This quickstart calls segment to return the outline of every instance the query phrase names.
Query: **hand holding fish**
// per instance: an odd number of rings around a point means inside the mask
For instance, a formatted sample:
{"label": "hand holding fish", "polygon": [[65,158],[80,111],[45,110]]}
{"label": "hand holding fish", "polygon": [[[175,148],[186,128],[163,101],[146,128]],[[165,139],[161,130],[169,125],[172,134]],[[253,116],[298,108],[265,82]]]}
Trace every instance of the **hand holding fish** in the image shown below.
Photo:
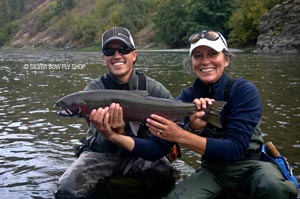
{"label": "hand holding fish", "polygon": [[[193,129],[197,130],[201,129],[205,127],[207,123],[207,121],[205,118],[205,112],[203,111],[200,111],[196,112],[189,117],[190,121],[190,127]],[[194,98],[193,104],[194,102],[198,110],[205,110],[207,107],[207,105],[212,105],[215,101],[214,99],[206,98],[196,98],[195,100]]]}
{"label": "hand holding fish", "polygon": [[160,138],[183,145],[190,148],[195,151],[203,155],[205,153],[206,143],[206,138],[202,137],[190,132],[185,130],[179,126],[174,122],[163,117],[153,114],[150,116],[152,117],[147,119],[147,123],[146,124],[149,128],[150,132],[154,135]]}
{"label": "hand holding fish", "polygon": [[[147,121],[146,125],[148,126],[150,131],[153,135],[161,137],[169,141],[175,142],[179,142],[178,141],[183,133],[181,128],[174,122],[163,117],[159,116],[155,114],[151,114],[151,118],[148,118]],[[201,129],[205,127],[207,123],[207,122],[205,118],[205,112],[203,111],[198,111],[196,112],[190,116],[191,127],[195,129]],[[194,102],[198,110],[205,110],[207,107],[207,105],[212,105],[215,100],[214,99],[204,98],[198,98],[200,99],[196,99],[192,102]]]}
{"label": "hand holding fish", "polygon": [[174,122],[165,118],[155,114],[151,114],[151,118],[148,118],[146,124],[149,129],[150,133],[156,136],[172,142],[178,142],[183,134],[183,132],[184,130]]}
{"label": "hand holding fish", "polygon": [[195,104],[198,110],[202,109],[206,109],[207,107],[207,105],[212,105],[215,101],[214,99],[206,98],[197,98],[195,99],[194,99],[193,103]]}
{"label": "hand holding fish", "polygon": [[113,103],[109,107],[94,109],[92,111],[90,115],[89,119],[102,135],[108,139],[109,139],[112,134],[115,133],[119,134],[123,134],[125,124],[123,120],[123,110],[122,108],[119,104]]}
{"label": "hand holding fish", "polygon": [[112,103],[109,109],[109,124],[112,129],[119,134],[123,134],[124,132],[125,123],[123,117],[123,108],[119,105],[121,104],[116,103]]}

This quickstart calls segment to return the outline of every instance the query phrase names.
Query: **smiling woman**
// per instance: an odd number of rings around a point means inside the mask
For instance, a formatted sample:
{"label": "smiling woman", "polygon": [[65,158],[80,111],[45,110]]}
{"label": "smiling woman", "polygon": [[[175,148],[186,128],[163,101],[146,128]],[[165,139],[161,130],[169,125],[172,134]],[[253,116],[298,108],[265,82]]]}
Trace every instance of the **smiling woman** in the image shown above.
{"label": "smiling woman", "polygon": [[[297,193],[295,184],[284,177],[276,165],[269,162],[262,161],[261,156],[261,150],[263,142],[260,126],[260,122],[262,114],[262,106],[258,90],[254,84],[242,78],[234,79],[229,77],[228,73],[225,72],[225,68],[229,66],[230,60],[227,44],[221,33],[205,30],[201,32],[193,34],[190,38],[190,54],[192,61],[193,70],[197,78],[191,86],[182,90],[177,99],[186,102],[191,102],[195,103],[198,109],[205,108],[209,105],[223,100],[228,102],[224,108],[221,119],[222,127],[217,127],[208,123],[203,116],[203,111],[199,111],[186,118],[183,129],[173,122],[168,119],[158,115],[151,115],[151,119],[147,119],[147,125],[153,135],[172,142],[178,143],[203,156],[201,167],[198,172],[194,174],[177,185],[166,198],[185,198],[196,199],[215,198],[221,196],[226,192],[228,188],[233,189],[240,190],[243,194],[248,195],[252,198],[285,198],[296,197]],[[157,129],[162,129],[163,135],[157,135]]]}

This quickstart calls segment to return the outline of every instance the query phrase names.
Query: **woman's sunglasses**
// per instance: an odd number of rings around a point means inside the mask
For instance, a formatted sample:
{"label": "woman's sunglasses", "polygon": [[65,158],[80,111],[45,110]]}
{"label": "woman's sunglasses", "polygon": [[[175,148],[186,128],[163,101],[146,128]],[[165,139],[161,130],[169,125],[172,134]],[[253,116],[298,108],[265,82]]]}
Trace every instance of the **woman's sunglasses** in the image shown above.
{"label": "woman's sunglasses", "polygon": [[130,48],[127,46],[122,46],[118,48],[106,48],[102,50],[103,54],[106,56],[113,56],[117,50],[121,55],[126,55],[133,51],[135,49]]}
{"label": "woman's sunglasses", "polygon": [[222,37],[223,36],[220,36],[220,33],[213,31],[206,31],[206,30],[204,31],[195,33],[190,36],[189,40],[190,44],[193,44],[199,41],[199,40],[204,38],[211,41],[215,41],[219,39],[220,37],[221,39],[222,41],[225,45],[227,47],[226,41],[225,43]]}

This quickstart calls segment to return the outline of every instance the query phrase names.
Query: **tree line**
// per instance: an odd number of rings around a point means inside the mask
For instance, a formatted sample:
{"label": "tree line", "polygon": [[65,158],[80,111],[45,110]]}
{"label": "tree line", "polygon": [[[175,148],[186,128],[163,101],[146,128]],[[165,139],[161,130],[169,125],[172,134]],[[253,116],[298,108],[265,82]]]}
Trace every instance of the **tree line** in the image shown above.
{"label": "tree line", "polygon": [[[235,47],[242,47],[254,45],[258,36],[257,27],[259,23],[260,17],[277,4],[282,3],[284,0],[217,0],[213,1],[207,0],[130,0],[95,0],[91,1],[69,0],[51,0],[45,7],[42,12],[37,15],[33,25],[31,34],[50,28],[54,33],[58,35],[62,34],[71,41],[78,42],[85,46],[89,46],[101,42],[101,35],[103,31],[112,26],[123,26],[128,28],[131,32],[136,33],[146,27],[150,27],[154,34],[154,42],[159,43],[163,43],[173,48],[187,47],[188,41],[188,36],[197,31],[207,29],[219,31],[228,39],[230,46]],[[39,0],[2,0],[0,3],[0,47],[11,39],[14,34],[20,28],[20,24],[24,23],[26,14],[34,10],[41,1]],[[84,2],[89,2],[90,5],[83,5]],[[81,13],[81,6],[83,10]]]}

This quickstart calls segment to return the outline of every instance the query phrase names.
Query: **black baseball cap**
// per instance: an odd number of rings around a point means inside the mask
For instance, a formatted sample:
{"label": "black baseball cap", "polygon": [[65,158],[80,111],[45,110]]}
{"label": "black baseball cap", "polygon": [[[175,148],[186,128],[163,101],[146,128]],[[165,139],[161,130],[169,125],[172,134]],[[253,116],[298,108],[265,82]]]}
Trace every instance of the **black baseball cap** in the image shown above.
{"label": "black baseball cap", "polygon": [[114,40],[118,40],[123,42],[124,43],[130,48],[135,49],[135,47],[133,39],[128,29],[127,29],[123,27],[114,27],[104,32],[102,36],[102,49],[104,49],[109,42]]}

